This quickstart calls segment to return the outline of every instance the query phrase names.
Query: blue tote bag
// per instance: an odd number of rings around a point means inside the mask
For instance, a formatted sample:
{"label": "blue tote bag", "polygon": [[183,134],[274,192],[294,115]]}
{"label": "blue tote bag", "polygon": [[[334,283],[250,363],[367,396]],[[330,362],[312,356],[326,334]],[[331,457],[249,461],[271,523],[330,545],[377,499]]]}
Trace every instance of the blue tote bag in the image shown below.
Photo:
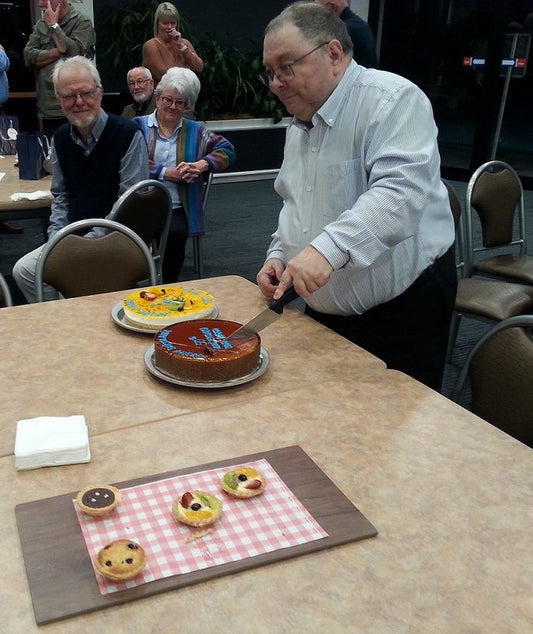
{"label": "blue tote bag", "polygon": [[39,180],[45,176],[50,172],[45,168],[49,166],[50,152],[50,142],[44,133],[40,132],[20,132],[17,138],[17,149],[19,168],[19,178],[25,180]]}

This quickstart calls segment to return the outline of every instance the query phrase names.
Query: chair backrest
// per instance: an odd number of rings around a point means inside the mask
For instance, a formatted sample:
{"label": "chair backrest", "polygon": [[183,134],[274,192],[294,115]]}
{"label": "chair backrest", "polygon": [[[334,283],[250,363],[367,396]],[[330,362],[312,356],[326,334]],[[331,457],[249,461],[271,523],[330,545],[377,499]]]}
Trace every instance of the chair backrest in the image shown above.
{"label": "chair backrest", "polygon": [[467,376],[470,380],[472,398],[471,411],[529,446],[533,446],[533,340],[530,332],[533,327],[533,315],[525,315],[510,318],[499,323],[489,330],[472,349],[460,374],[454,392],[454,397],[457,398],[462,392]]}
{"label": "chair backrest", "polygon": [[142,238],[147,246],[151,245],[153,241],[157,240],[159,253],[162,259],[165,249],[171,220],[172,208],[172,203],[170,195],[167,189],[161,182],[151,179],[147,179],[133,185],[120,196],[107,218],[111,220],[118,222],[130,228]]}
{"label": "chair backrest", "polygon": [[443,179],[443,182],[446,187],[448,194],[449,201],[452,213],[454,220],[454,224],[456,229],[458,228],[460,220],[462,216],[462,207],[459,199],[452,185],[447,181]]}
{"label": "chair backrest", "polygon": [[[44,246],[38,260],[35,275],[37,301],[43,301],[43,282],[52,286],[66,298],[133,288],[139,282],[148,278],[151,285],[155,285],[157,281],[156,266],[149,250],[144,241],[131,229],[119,223],[105,219],[94,218],[75,222],[65,227],[52,236]],[[101,227],[110,231],[103,236],[91,238],[80,236],[95,227]]]}
{"label": "chair backrest", "polygon": [[209,195],[212,184],[213,178],[213,173],[209,172],[203,183],[202,204],[202,208],[205,215],[206,209]]}
{"label": "chair backrest", "polygon": [[[472,254],[504,246],[515,247],[520,254],[525,254],[527,250],[527,237],[526,233],[523,189],[520,178],[515,170],[508,164],[502,161],[493,160],[485,163],[476,170],[469,181],[466,194],[465,217],[465,227],[469,250]],[[473,210],[477,213],[481,226],[481,240],[478,244],[475,239],[473,225]]]}
{"label": "chair backrest", "polygon": [[5,307],[9,307],[14,305],[10,289],[3,275],[0,272],[0,308]]}
{"label": "chair backrest", "polygon": [[450,206],[454,220],[455,232],[456,236],[455,245],[456,267],[459,273],[464,273],[464,255],[465,251],[464,238],[464,216],[462,212],[462,206],[458,196],[453,187],[449,182],[443,179],[443,182],[447,189]]}

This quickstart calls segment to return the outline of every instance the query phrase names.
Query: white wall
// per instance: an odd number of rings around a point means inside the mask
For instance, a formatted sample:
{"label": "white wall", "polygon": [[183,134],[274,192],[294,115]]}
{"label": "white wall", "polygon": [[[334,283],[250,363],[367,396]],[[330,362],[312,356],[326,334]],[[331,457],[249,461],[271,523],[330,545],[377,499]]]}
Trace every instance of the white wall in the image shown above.
{"label": "white wall", "polygon": [[349,4],[352,10],[358,15],[366,21],[368,17],[369,0],[350,0]]}
{"label": "white wall", "polygon": [[74,6],[72,7],[86,16],[94,23],[93,0],[69,0],[69,3]]}

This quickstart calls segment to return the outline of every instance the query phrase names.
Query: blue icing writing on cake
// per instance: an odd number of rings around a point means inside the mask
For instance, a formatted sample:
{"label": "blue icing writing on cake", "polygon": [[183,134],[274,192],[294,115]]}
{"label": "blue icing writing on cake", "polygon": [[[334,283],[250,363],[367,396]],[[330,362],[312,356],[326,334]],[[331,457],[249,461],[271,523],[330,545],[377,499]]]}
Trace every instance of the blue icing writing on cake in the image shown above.
{"label": "blue icing writing on cake", "polygon": [[200,330],[203,334],[205,338],[204,340],[199,339],[195,337],[193,339],[195,343],[198,342],[197,345],[205,345],[213,347],[215,349],[230,349],[233,347],[230,342],[226,340],[226,337],[218,327],[212,329],[205,327],[207,328],[201,328]]}

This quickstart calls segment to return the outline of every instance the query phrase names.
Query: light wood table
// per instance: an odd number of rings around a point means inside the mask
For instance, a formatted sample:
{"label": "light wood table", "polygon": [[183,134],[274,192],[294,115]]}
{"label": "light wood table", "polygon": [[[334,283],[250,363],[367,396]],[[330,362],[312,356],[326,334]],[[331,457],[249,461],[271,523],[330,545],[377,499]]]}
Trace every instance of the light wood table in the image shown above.
{"label": "light wood table", "polygon": [[15,156],[8,155],[0,159],[0,172],[6,174],[0,181],[0,220],[35,218],[41,218],[47,220],[50,214],[51,194],[45,198],[34,200],[23,199],[18,201],[13,201],[9,198],[15,193],[31,193],[37,191],[49,191],[51,184],[51,176],[47,176],[39,180],[20,180]]}
{"label": "light wood table", "polygon": [[[348,371],[355,380],[363,380],[367,372],[386,369],[384,363],[365,351],[354,346],[289,306],[278,321],[262,332],[262,344],[271,356],[269,368],[260,380],[227,390],[179,389],[152,376],[144,366],[144,354],[153,341],[153,335],[128,331],[117,326],[111,318],[111,310],[128,292],[120,292],[14,307],[1,313],[3,338],[10,343],[0,361],[0,381],[3,393],[11,395],[3,404],[0,426],[0,456],[9,455],[14,447],[14,420],[44,415],[85,414],[93,435],[132,427],[168,417],[258,398],[267,394],[279,394],[303,385],[315,385],[318,376],[339,381]],[[207,290],[215,296],[220,318],[245,323],[267,306],[256,285],[239,276],[228,277],[197,280],[183,285]],[[27,396],[31,386],[32,398]]]}
{"label": "light wood table", "polygon": [[[0,365],[3,398],[0,518],[5,556],[3,560],[4,587],[0,597],[3,628],[10,633],[40,631],[35,624],[14,515],[15,504],[73,492],[92,482],[116,482],[298,444],[380,531],[377,537],[223,577],[46,626],[46,632],[243,632],[530,632],[533,626],[533,538],[531,528],[533,501],[533,451],[446,399],[399,372],[386,370],[381,362],[293,310],[287,310],[278,322],[264,331],[263,343],[272,358],[268,372],[254,383],[219,392],[184,389],[159,382],[145,371],[141,356],[149,341],[143,336],[123,332],[109,320],[109,310],[120,293],[1,310],[6,346]],[[85,413],[90,430],[93,457],[91,463],[16,473],[12,451],[16,419],[44,414],[63,415]],[[244,321],[264,305],[257,288],[239,277],[202,280],[202,286],[216,295],[222,317]]]}

